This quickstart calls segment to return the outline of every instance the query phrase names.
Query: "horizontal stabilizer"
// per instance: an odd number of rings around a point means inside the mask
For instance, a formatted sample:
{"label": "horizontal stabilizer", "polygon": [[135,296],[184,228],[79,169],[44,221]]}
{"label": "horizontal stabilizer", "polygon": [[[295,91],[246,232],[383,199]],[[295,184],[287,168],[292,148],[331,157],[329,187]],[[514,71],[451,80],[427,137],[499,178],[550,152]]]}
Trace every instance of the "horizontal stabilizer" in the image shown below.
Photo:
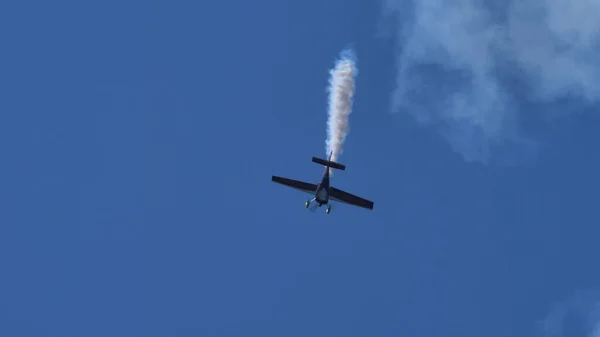
{"label": "horizontal stabilizer", "polygon": [[341,164],[331,161],[315,157],[312,157],[312,162],[313,162],[332,168],[344,171],[345,169],[345,165]]}

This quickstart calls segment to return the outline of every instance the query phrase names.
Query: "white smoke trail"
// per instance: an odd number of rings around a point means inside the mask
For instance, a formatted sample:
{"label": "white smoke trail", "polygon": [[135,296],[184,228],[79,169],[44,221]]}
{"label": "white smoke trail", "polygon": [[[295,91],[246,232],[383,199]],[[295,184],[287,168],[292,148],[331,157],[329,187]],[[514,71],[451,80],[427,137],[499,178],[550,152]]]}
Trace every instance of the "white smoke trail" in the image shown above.
{"label": "white smoke trail", "polygon": [[351,49],[346,49],[341,54],[341,58],[336,62],[335,66],[330,72],[330,85],[328,89],[329,95],[329,100],[327,130],[326,151],[327,157],[332,151],[333,153],[331,160],[335,162],[343,152],[343,144],[346,137],[349,132],[349,116],[352,110],[354,92],[355,88],[355,79],[357,75],[356,60],[355,55]]}
{"label": "white smoke trail", "polygon": [[468,161],[489,162],[498,149],[505,149],[509,145],[509,157],[526,150],[525,155],[530,155],[536,146],[531,138],[523,134],[523,120],[530,126],[540,127],[541,123],[531,123],[533,118],[546,119],[578,110],[589,109],[600,102],[600,18],[600,2],[596,0],[456,0],[449,1],[429,0],[383,0],[387,28],[392,27],[398,48],[396,86],[392,99],[392,110],[410,113],[420,123],[440,129],[455,151],[459,153]]}

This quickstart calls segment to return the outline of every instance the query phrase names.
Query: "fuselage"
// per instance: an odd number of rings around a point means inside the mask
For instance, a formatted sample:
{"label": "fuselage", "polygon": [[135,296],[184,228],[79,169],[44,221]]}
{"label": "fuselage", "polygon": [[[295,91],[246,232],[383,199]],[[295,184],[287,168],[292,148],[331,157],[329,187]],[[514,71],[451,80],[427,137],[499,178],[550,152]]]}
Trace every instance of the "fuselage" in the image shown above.
{"label": "fuselage", "polygon": [[321,206],[328,203],[329,199],[330,176],[329,171],[330,173],[330,171],[329,167],[325,167],[325,170],[322,177],[321,181],[317,186],[317,188],[315,194],[315,201],[319,204],[317,205]]}

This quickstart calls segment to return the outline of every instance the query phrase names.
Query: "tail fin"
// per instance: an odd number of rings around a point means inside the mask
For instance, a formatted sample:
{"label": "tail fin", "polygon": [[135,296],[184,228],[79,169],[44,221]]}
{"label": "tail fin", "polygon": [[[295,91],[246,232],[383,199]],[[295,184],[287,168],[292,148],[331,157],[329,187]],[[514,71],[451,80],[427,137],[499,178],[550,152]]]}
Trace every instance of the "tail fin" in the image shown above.
{"label": "tail fin", "polygon": [[344,171],[345,169],[345,165],[331,161],[332,153],[330,153],[329,158],[329,160],[327,160],[315,157],[312,157],[312,162],[314,162],[323,165],[327,167]]}

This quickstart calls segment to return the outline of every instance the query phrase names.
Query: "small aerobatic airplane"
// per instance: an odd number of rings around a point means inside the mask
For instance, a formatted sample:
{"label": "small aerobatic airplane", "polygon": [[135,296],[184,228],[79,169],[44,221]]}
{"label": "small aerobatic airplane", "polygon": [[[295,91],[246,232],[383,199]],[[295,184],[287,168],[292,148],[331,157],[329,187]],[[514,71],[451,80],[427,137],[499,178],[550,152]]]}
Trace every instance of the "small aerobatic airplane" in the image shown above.
{"label": "small aerobatic airplane", "polygon": [[313,201],[320,207],[327,204],[326,213],[329,214],[331,210],[330,199],[340,202],[372,210],[374,205],[372,201],[367,200],[335,188],[330,185],[330,168],[337,169],[344,171],[346,166],[332,161],[331,162],[332,153],[330,153],[328,160],[313,157],[312,162],[324,165],[325,169],[319,185],[272,175],[272,181],[281,184],[300,190],[307,193],[313,194],[315,198],[307,200],[305,205],[307,209]]}

